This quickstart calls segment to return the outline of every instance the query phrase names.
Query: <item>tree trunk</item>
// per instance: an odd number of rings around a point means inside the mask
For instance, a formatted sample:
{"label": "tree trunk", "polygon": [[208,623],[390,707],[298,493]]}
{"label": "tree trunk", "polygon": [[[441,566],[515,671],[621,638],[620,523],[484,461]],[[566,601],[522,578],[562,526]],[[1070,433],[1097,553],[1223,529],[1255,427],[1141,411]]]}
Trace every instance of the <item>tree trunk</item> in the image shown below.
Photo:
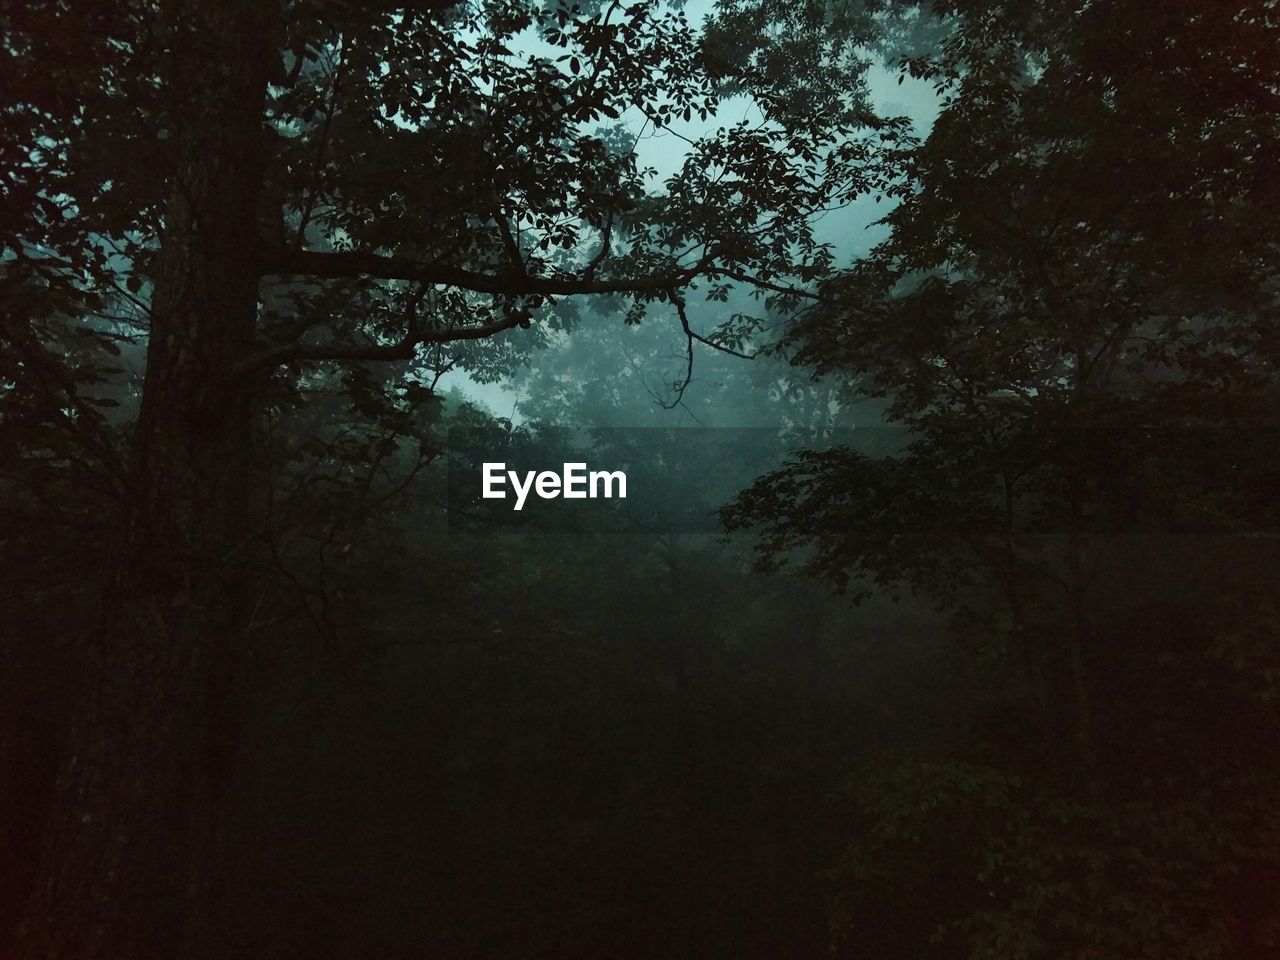
{"label": "tree trunk", "polygon": [[251,400],[231,376],[232,365],[252,349],[257,312],[256,215],[263,163],[263,115],[277,23],[266,0],[175,0],[163,8],[171,65],[165,78],[174,161],[168,173],[171,192],[157,260],[145,383],[133,447],[130,509],[120,554],[88,653],[85,695],[73,725],[44,860],[23,931],[24,955],[41,960],[144,960],[190,955],[192,911],[208,884],[213,808],[231,740],[221,711],[240,635],[235,568],[249,528],[246,499],[252,420]]}

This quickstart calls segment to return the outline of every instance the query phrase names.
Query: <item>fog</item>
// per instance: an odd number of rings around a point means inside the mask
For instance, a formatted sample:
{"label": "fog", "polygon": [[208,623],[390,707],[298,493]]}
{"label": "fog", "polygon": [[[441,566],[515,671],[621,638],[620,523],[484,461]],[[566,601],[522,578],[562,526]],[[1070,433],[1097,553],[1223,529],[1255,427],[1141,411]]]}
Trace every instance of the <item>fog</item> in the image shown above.
{"label": "fog", "polygon": [[1274,5],[885,3],[714,2],[125,0],[90,12],[66,3],[0,7],[0,898],[0,956],[34,960],[221,960],[227,958],[1094,960],[1259,960],[1280,955],[1280,728],[1275,594],[1280,184]]}

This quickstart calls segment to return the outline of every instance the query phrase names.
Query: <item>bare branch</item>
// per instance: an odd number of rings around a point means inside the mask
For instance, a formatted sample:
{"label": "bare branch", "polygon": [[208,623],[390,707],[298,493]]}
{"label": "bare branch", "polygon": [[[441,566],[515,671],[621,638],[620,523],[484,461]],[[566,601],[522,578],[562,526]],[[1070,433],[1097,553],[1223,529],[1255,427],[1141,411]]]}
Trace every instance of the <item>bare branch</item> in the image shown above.
{"label": "bare branch", "polygon": [[686,338],[686,372],[683,380],[675,384],[675,397],[669,402],[654,398],[664,409],[673,409],[678,406],[683,406],[683,398],[685,391],[692,380],[694,361],[694,343],[697,342],[717,351],[745,360],[753,360],[758,354],[747,354],[717,343],[694,331],[691,326],[688,318],[685,300],[676,289],[668,290],[668,295],[676,308],[683,332]]}
{"label": "bare branch", "polygon": [[675,384],[675,397],[669,402],[659,401],[659,405],[669,410],[681,405],[685,391],[691,382],[693,374],[694,356],[693,344],[695,338],[688,320],[685,302],[676,290],[672,289],[668,293],[675,306],[684,332],[686,336],[686,347],[687,365],[684,379]]}

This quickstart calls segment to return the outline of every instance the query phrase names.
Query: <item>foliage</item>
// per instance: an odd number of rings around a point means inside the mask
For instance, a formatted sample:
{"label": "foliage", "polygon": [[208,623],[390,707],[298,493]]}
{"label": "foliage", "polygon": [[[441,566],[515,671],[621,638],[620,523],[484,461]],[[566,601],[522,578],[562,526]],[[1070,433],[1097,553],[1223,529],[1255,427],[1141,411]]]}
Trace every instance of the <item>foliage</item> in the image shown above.
{"label": "foliage", "polygon": [[[898,766],[863,782],[874,827],[853,846],[836,923],[850,953],[903,950],[910,956],[1240,956],[1273,948],[1274,898],[1230,904],[1231,877],[1273,869],[1275,767],[1255,744],[1224,757],[1220,747],[1243,711],[1272,739],[1275,718],[1251,706],[1229,674],[1209,667],[1224,636],[1256,636],[1275,516],[1263,489],[1278,463],[1269,425],[1276,388],[1276,307],[1274,67],[1275,20],[1262,3],[1209,9],[1098,3],[1081,6],[933,4],[948,32],[937,54],[903,57],[903,71],[935,82],[944,107],[928,138],[897,151],[900,203],[885,217],[891,236],[823,290],[823,300],[793,327],[796,360],[829,377],[843,377],[849,393],[885,401],[888,420],[906,431],[897,449],[802,451],[737,499],[723,514],[731,527],[758,527],[764,566],[788,564],[840,587],[868,582],[906,585],[953,609],[954,631],[989,680],[978,711],[1029,727],[1044,743],[978,727],[959,756],[982,758],[982,766]],[[924,863],[950,863],[969,883],[932,880],[887,866],[920,842]],[[899,885],[923,905],[909,914],[880,902],[877,885]],[[869,933],[865,913],[893,909],[898,918]],[[1233,704],[1229,717],[1207,718],[1222,699]]]}

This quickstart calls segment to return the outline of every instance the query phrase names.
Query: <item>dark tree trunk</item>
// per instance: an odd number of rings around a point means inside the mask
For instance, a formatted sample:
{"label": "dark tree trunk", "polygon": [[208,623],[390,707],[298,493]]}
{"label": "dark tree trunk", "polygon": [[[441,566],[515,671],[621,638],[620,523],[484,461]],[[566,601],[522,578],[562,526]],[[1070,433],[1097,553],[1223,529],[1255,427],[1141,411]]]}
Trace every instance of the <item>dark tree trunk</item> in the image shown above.
{"label": "dark tree trunk", "polygon": [[252,419],[251,399],[231,375],[233,364],[252,349],[257,311],[256,217],[263,162],[263,111],[277,25],[267,0],[175,0],[163,11],[172,46],[165,92],[172,97],[166,126],[175,148],[173,169],[138,175],[169,175],[171,192],[157,261],[145,384],[133,448],[131,507],[110,589],[88,655],[85,697],[73,725],[45,859],[24,928],[25,955],[43,960],[145,960],[191,955],[192,924],[208,883],[217,791],[231,740],[224,711],[225,689],[243,632],[236,594],[236,564],[250,529],[246,498]]}

